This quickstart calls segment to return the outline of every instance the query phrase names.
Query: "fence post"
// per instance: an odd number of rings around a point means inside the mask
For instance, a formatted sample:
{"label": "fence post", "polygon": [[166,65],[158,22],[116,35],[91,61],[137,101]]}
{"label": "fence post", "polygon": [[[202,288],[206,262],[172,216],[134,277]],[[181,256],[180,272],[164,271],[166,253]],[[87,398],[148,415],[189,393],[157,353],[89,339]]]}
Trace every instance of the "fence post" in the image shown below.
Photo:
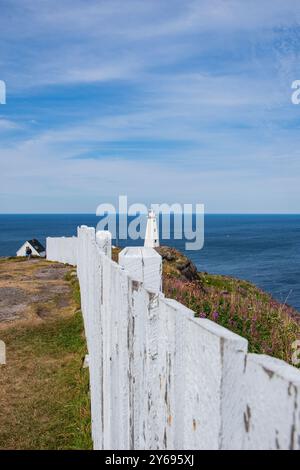
{"label": "fence post", "polygon": [[119,252],[119,264],[129,273],[133,280],[143,282],[145,288],[157,292],[161,292],[162,286],[162,258],[153,248],[143,247],[128,247]]}
{"label": "fence post", "polygon": [[100,231],[100,230],[96,232],[96,241],[99,248],[99,249],[105,253],[105,255],[111,258],[112,242],[112,236],[110,232],[108,231]]}
{"label": "fence post", "polygon": [[6,346],[4,342],[5,341],[0,340],[0,364],[6,364]]}

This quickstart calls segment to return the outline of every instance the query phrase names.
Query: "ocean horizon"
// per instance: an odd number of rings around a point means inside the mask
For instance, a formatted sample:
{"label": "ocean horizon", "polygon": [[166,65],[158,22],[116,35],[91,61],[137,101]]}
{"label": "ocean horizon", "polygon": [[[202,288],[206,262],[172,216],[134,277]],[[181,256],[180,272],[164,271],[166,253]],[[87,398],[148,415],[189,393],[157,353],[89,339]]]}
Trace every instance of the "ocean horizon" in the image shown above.
{"label": "ocean horizon", "polygon": [[[205,232],[204,247],[198,251],[185,251],[185,239],[175,239],[172,231],[170,240],[161,240],[161,244],[175,247],[192,259],[199,271],[204,271],[214,274],[223,274],[252,282],[281,302],[289,304],[300,311],[300,214],[241,214],[237,213],[225,214],[210,213],[205,215]],[[54,213],[36,214],[0,214],[0,256],[14,256],[18,248],[28,239],[37,238],[41,243],[45,244],[47,236],[69,236],[76,235],[77,226],[82,225],[96,226],[100,218],[94,214],[86,213]],[[126,240],[112,241],[122,247],[143,244],[142,239],[136,241]]]}

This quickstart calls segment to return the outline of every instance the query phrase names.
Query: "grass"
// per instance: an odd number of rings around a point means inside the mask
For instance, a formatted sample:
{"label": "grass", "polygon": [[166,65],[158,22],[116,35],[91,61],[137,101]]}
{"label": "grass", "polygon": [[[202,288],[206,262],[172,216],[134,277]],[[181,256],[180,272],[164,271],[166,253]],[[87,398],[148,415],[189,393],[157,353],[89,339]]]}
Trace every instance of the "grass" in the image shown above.
{"label": "grass", "polygon": [[7,353],[7,365],[0,365],[0,384],[1,388],[0,403],[0,449],[91,449],[90,408],[88,369],[82,369],[82,362],[86,352],[86,346],[80,304],[78,283],[70,268],[63,282],[67,281],[70,287],[70,308],[68,313],[55,312],[44,320],[15,322],[0,331],[0,338],[6,343]]}
{"label": "grass", "polygon": [[[209,319],[246,338],[249,344],[249,352],[268,354],[291,363],[293,351],[292,346],[293,342],[300,339],[300,314],[291,307],[280,303],[275,300],[268,294],[264,292],[249,282],[225,276],[208,274],[203,272],[197,273],[192,264],[185,256],[173,249],[161,249],[163,257],[167,255],[163,263],[163,285],[165,295],[182,303],[194,311],[196,316]],[[185,271],[188,275],[189,280],[183,275]],[[186,271],[181,269],[187,266]]]}
{"label": "grass", "polygon": [[[37,282],[46,289],[56,283],[62,288],[67,283],[68,293],[58,294],[47,301],[42,299],[28,306],[30,314],[0,329],[0,338],[7,344],[7,365],[0,365],[0,449],[91,449],[90,406],[88,369],[81,368],[86,351],[86,346],[80,304],[80,291],[74,269],[69,267],[61,280],[36,280],[36,274],[41,267],[45,270],[49,264],[45,261],[30,264],[12,258],[0,261],[0,271],[11,276],[3,281],[3,286],[18,286],[30,290]],[[196,316],[210,319],[248,339],[250,352],[263,353],[291,362],[293,340],[300,339],[299,314],[289,306],[281,304],[249,282],[223,276],[199,273],[185,256],[173,249],[159,249],[164,258],[163,271],[164,295],[174,298],[193,310]],[[60,309],[59,304],[62,295],[68,299],[67,305]],[[116,260],[119,250],[115,249],[113,254]],[[39,311],[46,312],[47,316],[40,316]]]}

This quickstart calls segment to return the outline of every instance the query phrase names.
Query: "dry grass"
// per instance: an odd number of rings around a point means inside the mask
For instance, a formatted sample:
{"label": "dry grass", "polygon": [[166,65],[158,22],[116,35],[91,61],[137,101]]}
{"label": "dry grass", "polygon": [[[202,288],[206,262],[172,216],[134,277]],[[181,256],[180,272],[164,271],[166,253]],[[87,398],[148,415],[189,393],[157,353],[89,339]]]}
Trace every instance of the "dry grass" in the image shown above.
{"label": "dry grass", "polygon": [[[86,351],[81,313],[79,309],[79,287],[72,268],[41,260],[35,260],[23,262],[18,260],[0,260],[0,288],[21,289],[25,297],[22,311],[18,311],[12,316],[14,301],[13,290],[6,290],[6,298],[2,299],[2,316],[0,338],[6,343],[7,353],[7,365],[0,365],[0,449],[91,449],[88,373],[87,369],[82,370],[82,361]],[[9,311],[9,318],[5,320],[5,315]]]}
{"label": "dry grass", "polygon": [[6,328],[8,322],[12,323],[21,320],[28,324],[29,321],[35,323],[43,318],[56,315],[58,311],[60,315],[66,315],[72,313],[74,309],[74,305],[72,305],[70,293],[70,286],[65,279],[65,275],[70,269],[70,267],[37,259],[32,259],[29,261],[23,261],[23,257],[13,259],[1,259],[0,264],[0,329]]}

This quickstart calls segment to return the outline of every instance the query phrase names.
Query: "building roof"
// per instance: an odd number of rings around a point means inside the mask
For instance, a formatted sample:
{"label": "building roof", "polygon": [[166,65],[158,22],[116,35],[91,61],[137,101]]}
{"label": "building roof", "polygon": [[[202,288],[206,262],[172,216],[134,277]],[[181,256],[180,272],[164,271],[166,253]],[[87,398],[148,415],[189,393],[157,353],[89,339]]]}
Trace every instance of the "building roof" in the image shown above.
{"label": "building roof", "polygon": [[26,241],[39,253],[44,252],[45,250],[44,246],[36,239],[34,239]]}

